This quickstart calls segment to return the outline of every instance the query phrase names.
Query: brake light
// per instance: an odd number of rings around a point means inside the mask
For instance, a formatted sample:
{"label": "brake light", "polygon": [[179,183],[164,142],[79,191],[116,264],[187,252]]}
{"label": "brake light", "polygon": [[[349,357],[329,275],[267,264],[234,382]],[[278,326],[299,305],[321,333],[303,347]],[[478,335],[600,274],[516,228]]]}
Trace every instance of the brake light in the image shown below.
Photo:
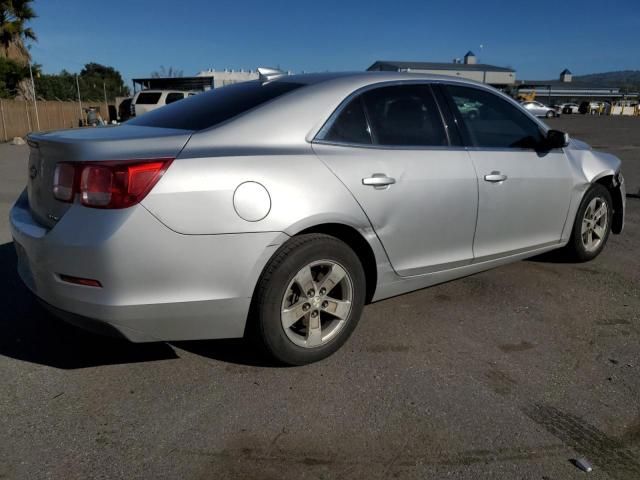
{"label": "brake light", "polygon": [[85,206],[94,208],[115,209],[126,208],[140,202],[155,185],[170,165],[173,159],[169,158],[161,159],[83,163],[61,163],[57,165],[54,180],[54,197],[62,201],[71,202],[78,192],[81,202]]}

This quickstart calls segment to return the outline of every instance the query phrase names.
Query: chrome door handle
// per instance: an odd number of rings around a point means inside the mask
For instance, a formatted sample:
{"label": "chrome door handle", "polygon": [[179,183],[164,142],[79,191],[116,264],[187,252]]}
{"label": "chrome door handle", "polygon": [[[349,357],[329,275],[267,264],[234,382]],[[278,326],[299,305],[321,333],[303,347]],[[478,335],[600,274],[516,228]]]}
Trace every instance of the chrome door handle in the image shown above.
{"label": "chrome door handle", "polygon": [[498,171],[492,171],[491,174],[485,175],[484,178],[485,181],[496,183],[497,182],[501,182],[507,180],[507,175],[502,174]]}
{"label": "chrome door handle", "polygon": [[382,173],[375,173],[370,177],[362,179],[362,185],[373,186],[377,189],[384,189],[391,185],[396,183],[396,179],[389,177]]}

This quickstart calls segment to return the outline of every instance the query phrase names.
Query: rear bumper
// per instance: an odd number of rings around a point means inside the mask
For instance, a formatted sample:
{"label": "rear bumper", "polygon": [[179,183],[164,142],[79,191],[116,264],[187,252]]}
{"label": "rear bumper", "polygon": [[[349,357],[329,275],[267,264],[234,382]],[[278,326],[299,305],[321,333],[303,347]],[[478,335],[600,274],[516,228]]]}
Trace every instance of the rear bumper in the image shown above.
{"label": "rear bumper", "polygon": [[[74,204],[54,228],[48,230],[40,226],[31,216],[26,195],[22,194],[11,211],[10,224],[18,255],[18,273],[29,289],[63,319],[90,330],[115,331],[132,341],[185,340],[242,337],[254,287],[265,264],[281,243],[288,238],[284,233],[274,232],[216,235],[182,235],[170,230],[140,205],[122,210],[94,210]],[[99,280],[103,288],[71,284],[61,280],[59,274]]]}

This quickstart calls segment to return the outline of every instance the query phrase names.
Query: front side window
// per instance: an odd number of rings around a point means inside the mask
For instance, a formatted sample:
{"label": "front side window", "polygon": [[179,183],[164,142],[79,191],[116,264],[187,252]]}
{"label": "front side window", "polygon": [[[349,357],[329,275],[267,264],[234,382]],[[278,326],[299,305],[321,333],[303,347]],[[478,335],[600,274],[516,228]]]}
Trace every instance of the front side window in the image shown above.
{"label": "front side window", "polygon": [[447,88],[452,98],[459,115],[463,120],[472,142],[476,147],[497,148],[518,148],[535,149],[544,140],[540,127],[520,110],[495,94],[485,90],[460,86],[448,85]]}
{"label": "front side window", "polygon": [[375,143],[387,146],[444,146],[448,144],[446,135],[438,109],[430,89],[428,85],[413,84],[409,85],[397,85],[378,88],[363,93],[363,99],[370,123]]}
{"label": "front side window", "polygon": [[342,110],[331,126],[324,138],[324,140],[341,143],[368,144],[372,143],[371,137],[364,110],[361,97],[358,96],[345,107]]}

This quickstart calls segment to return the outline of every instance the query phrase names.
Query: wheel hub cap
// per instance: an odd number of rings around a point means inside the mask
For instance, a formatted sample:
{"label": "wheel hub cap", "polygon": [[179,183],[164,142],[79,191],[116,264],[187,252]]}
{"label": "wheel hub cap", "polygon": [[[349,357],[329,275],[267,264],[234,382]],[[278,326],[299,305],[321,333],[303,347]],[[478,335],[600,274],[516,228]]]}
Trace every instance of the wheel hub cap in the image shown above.
{"label": "wheel hub cap", "polygon": [[320,260],[311,263],[302,268],[291,280],[282,301],[281,318],[283,328],[288,338],[297,345],[306,348],[312,348],[322,346],[332,340],[344,327],[349,319],[353,297],[353,283],[349,274],[340,264],[332,260]]}
{"label": "wheel hub cap", "polygon": [[606,201],[601,197],[595,197],[590,202],[585,210],[581,228],[581,237],[583,245],[588,252],[592,252],[598,249],[604,240],[607,232],[608,224],[608,206]]}

